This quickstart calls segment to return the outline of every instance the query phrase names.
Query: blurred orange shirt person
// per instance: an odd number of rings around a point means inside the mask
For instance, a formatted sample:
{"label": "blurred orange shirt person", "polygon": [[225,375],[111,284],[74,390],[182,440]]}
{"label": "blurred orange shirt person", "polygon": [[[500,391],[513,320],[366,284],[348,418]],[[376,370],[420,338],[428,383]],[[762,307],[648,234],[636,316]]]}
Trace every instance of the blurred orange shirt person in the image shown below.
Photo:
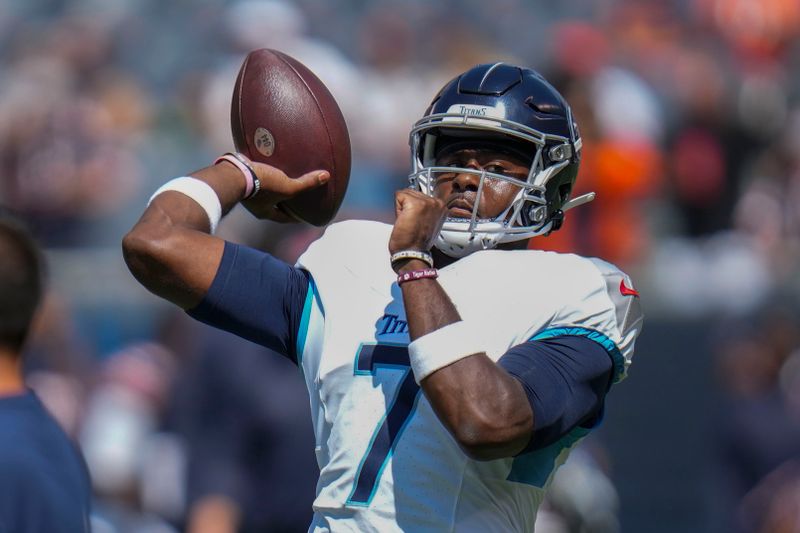
{"label": "blurred orange shirt person", "polygon": [[572,197],[592,191],[597,192],[597,200],[581,211],[569,213],[567,217],[575,217],[559,231],[553,233],[545,239],[537,239],[536,248],[561,252],[576,251],[587,254],[606,257],[611,262],[626,265],[636,261],[645,251],[649,241],[643,201],[658,194],[663,177],[663,156],[656,146],[646,140],[613,140],[607,139],[585,145],[580,178]]}

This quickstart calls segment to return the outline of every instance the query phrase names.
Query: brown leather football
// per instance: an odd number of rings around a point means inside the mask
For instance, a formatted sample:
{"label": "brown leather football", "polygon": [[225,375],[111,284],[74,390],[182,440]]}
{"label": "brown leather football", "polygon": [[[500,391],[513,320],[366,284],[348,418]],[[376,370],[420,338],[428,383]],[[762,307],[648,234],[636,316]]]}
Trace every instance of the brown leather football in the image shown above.
{"label": "brown leather football", "polygon": [[[231,124],[235,148],[254,160],[277,167],[294,179],[312,170],[328,170],[332,177],[326,184],[279,204],[280,209],[297,219],[319,227],[329,223],[337,213],[345,194],[349,179],[351,163],[351,151],[349,135],[343,115],[332,95],[322,82],[307,68],[295,59],[279,51],[260,48],[249,53],[242,64],[233,93],[231,113]],[[246,208],[259,218],[265,218],[270,208],[257,195],[243,202]]]}

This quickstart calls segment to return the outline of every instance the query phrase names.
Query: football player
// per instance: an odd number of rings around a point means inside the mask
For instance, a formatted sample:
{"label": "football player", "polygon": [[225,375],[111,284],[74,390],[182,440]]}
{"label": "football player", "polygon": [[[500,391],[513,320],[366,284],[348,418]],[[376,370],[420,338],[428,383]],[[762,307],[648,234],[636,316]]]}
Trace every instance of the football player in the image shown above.
{"label": "football player", "polygon": [[125,258],[134,275],[153,292],[185,308],[193,317],[279,351],[298,365],[308,386],[320,473],[311,531],[530,531],[552,474],[576,443],[600,422],[608,389],[625,375],[642,322],[637,293],[626,274],[602,260],[526,249],[528,239],[559,229],[567,210],[593,197],[571,197],[580,161],[581,139],[567,102],[535,70],[499,63],[476,66],[445,85],[411,133],[411,187],[397,192],[395,225],[364,221],[336,222],[290,267],[267,254],[211,236],[220,216],[253,191],[276,203],[327,181],[326,172],[312,172],[293,181],[279,170],[230,153],[218,164],[169,182],[155,193],[144,215],[123,241]]}

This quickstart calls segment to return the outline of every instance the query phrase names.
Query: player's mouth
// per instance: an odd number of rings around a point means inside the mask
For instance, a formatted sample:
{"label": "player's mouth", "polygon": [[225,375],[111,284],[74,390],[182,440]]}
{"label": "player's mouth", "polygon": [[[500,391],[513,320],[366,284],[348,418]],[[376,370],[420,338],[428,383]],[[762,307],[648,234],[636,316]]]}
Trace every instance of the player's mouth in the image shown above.
{"label": "player's mouth", "polygon": [[474,205],[469,201],[463,197],[458,197],[449,201],[447,205],[449,217],[454,218],[468,219],[472,218]]}

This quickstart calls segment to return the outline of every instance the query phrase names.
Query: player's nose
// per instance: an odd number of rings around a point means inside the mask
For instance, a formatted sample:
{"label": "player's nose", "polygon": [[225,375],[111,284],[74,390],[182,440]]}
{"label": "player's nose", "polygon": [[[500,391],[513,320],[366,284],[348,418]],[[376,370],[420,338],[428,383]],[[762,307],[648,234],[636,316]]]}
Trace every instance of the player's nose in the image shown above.
{"label": "player's nose", "polygon": [[453,180],[453,187],[455,190],[466,191],[477,191],[480,181],[480,167],[476,164],[470,164],[463,167],[473,171],[471,172],[461,172],[456,175]]}

